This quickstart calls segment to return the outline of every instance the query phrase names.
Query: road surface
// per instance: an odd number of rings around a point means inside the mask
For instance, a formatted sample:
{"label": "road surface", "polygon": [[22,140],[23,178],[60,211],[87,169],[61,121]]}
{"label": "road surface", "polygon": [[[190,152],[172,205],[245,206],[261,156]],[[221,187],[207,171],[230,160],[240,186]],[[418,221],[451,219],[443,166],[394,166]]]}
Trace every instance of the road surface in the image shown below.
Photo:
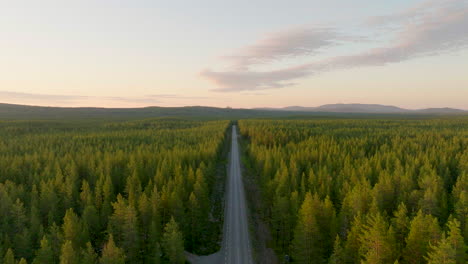
{"label": "road surface", "polygon": [[227,183],[226,188],[224,225],[222,246],[220,251],[210,256],[199,256],[187,255],[188,260],[197,264],[253,264],[249,232],[246,201],[241,173],[236,126],[232,126],[232,139]]}

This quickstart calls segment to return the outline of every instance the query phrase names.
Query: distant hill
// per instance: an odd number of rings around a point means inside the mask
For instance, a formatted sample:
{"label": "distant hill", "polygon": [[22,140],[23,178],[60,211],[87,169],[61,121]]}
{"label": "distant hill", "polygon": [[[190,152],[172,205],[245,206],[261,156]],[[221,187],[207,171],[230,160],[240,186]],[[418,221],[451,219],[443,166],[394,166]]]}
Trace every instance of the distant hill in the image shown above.
{"label": "distant hill", "polygon": [[416,112],[425,113],[431,113],[448,114],[459,114],[468,113],[468,111],[459,109],[449,108],[429,108],[425,109],[415,110]]}
{"label": "distant hill", "polygon": [[155,117],[192,117],[208,119],[234,119],[254,117],[288,116],[292,113],[283,111],[263,111],[251,109],[242,109],[222,108],[198,106],[176,107],[155,107],[133,108],[91,108],[85,107],[81,108],[57,107],[30,106],[10,104],[4,104],[0,103],[0,119],[49,119],[72,118],[87,118],[102,119],[100,118],[115,119],[150,118]]}
{"label": "distant hill", "polygon": [[162,117],[180,117],[210,119],[230,119],[253,118],[273,118],[278,117],[319,118],[326,117],[355,118],[366,117],[370,115],[378,116],[383,115],[387,116],[391,115],[400,116],[444,115],[468,114],[468,111],[449,108],[434,108],[415,110],[410,110],[392,106],[372,104],[330,104],[317,107],[308,107],[294,106],[282,108],[234,109],[236,108],[222,108],[198,106],[176,107],[155,107],[133,108],[86,108],[54,107],[31,106],[0,103],[0,119],[6,120],[23,119],[71,119],[76,118],[80,119],[84,118],[89,119],[124,119]]}
{"label": "distant hill", "polygon": [[468,113],[468,111],[458,109],[448,108],[433,108],[412,110],[410,109],[406,109],[394,106],[374,104],[328,104],[316,107],[312,107],[292,106],[281,108],[262,108],[263,110],[278,111],[312,112],[318,112],[341,113],[370,113],[377,114],[384,113],[388,114],[405,113],[447,114],[459,114]]}

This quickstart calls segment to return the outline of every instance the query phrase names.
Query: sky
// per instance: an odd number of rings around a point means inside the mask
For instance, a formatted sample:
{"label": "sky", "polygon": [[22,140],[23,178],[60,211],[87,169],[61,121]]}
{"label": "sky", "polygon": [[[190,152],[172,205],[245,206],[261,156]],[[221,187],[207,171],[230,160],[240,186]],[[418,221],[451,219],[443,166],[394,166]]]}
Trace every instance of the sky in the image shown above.
{"label": "sky", "polygon": [[181,106],[197,105],[244,108],[262,107],[311,106],[338,103],[370,103],[392,105],[413,109],[435,107],[448,107],[468,109],[468,0],[358,0],[350,1],[330,0],[326,1],[310,0],[239,0],[235,1],[215,0],[180,1],[138,0],[41,0],[0,0],[0,103],[74,107],[83,106],[110,107]]}

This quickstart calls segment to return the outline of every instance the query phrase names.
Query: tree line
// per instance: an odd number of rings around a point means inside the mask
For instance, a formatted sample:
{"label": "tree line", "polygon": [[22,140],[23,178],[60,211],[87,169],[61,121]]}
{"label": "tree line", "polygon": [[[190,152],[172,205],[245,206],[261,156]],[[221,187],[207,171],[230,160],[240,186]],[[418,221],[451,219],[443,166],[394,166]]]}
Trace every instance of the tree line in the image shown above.
{"label": "tree line", "polygon": [[294,263],[409,263],[444,263],[463,264],[467,262],[468,223],[468,121],[462,118],[423,120],[239,120],[239,128],[246,144],[246,156],[250,170],[255,175],[263,197],[261,214],[270,227],[271,245],[279,256],[289,255]]}
{"label": "tree line", "polygon": [[138,121],[111,122],[100,120],[78,122],[54,121],[0,121],[0,263],[6,264],[21,263],[45,264],[54,263],[68,264],[93,263],[185,263],[184,250],[201,254],[211,252],[210,242],[219,238],[219,231],[210,220],[211,206],[210,202],[216,167],[219,161],[229,121],[199,121],[175,119],[150,119]]}

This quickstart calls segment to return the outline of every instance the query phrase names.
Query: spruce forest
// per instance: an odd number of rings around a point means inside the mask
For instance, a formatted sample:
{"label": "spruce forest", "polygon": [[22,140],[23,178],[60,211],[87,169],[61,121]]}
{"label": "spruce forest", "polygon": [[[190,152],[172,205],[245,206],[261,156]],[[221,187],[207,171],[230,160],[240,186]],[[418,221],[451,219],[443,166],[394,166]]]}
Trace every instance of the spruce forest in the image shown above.
{"label": "spruce forest", "polygon": [[129,263],[184,263],[183,248],[201,254],[211,250],[218,238],[220,228],[213,228],[213,223],[207,224],[212,214],[211,195],[217,165],[223,148],[228,121],[192,121],[160,119],[152,120],[121,122],[35,121],[9,121],[0,123],[0,263],[7,264],[21,263],[48,264],[52,263],[85,264],[100,263],[104,264]]}
{"label": "spruce forest", "polygon": [[271,229],[271,246],[278,255],[290,255],[294,263],[365,263],[374,264],[385,263],[432,264],[447,263],[460,264],[468,262],[466,255],[468,236],[468,123],[462,119],[442,119],[438,120],[329,120],[313,121],[279,120],[240,120],[239,125],[242,135],[249,141],[246,148],[248,164],[260,187],[263,199],[261,216]]}
{"label": "spruce forest", "polygon": [[161,118],[118,120],[93,119],[0,121],[0,264],[36,264],[187,263],[187,252],[199,255],[208,255],[221,250],[225,183],[231,131],[234,123],[238,126],[243,176],[259,189],[259,200],[252,204],[253,193],[245,192],[249,203],[250,236],[255,238],[253,244],[254,258],[257,263],[268,263],[259,252],[258,221],[265,223],[267,235],[263,242],[274,252],[278,263],[327,263],[412,264],[467,263],[468,225],[468,123],[465,117],[381,118],[316,118],[216,120],[212,118],[199,119],[193,118]]}

